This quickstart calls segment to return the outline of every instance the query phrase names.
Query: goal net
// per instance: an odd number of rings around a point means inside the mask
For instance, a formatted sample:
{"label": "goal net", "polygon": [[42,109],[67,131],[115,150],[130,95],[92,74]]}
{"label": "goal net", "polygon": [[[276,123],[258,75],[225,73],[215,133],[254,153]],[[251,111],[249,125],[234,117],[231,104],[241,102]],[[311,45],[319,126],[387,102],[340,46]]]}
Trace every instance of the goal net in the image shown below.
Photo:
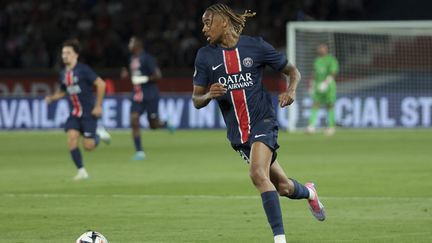
{"label": "goal net", "polygon": [[[297,66],[303,76],[297,92],[296,103],[288,112],[288,130],[307,127],[312,102],[308,89],[308,84],[313,72],[313,61],[317,57],[316,47],[323,42],[329,46],[329,53],[335,56],[339,63],[339,72],[336,78],[337,90],[337,100],[335,106],[336,126],[360,128],[371,127],[377,128],[388,127],[432,127],[432,21],[379,21],[365,22],[293,22],[287,24],[287,53],[289,61]],[[326,114],[325,109],[321,109],[318,116],[318,126],[322,127],[326,126]]]}

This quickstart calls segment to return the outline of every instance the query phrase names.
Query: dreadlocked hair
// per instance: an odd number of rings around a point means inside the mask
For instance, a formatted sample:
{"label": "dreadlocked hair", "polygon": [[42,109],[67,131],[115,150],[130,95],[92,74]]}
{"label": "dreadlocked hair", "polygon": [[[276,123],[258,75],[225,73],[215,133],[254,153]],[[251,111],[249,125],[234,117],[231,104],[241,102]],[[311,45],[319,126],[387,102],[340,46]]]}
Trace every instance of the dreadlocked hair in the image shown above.
{"label": "dreadlocked hair", "polygon": [[256,12],[252,12],[251,10],[245,10],[243,14],[236,13],[235,11],[225,4],[221,3],[217,3],[207,8],[207,10],[212,12],[215,13],[221,14],[229,18],[230,19],[235,32],[240,35],[242,32],[246,22],[246,18],[252,17],[256,15]]}

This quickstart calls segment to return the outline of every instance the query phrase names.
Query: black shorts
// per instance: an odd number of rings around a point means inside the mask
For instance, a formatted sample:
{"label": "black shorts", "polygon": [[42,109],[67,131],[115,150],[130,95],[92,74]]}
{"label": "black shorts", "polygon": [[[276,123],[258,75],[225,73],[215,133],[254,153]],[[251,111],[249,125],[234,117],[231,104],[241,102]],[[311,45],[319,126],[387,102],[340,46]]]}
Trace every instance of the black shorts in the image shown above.
{"label": "black shorts", "polygon": [[250,164],[250,157],[251,147],[253,143],[259,141],[263,143],[268,146],[273,153],[271,163],[275,161],[277,157],[277,153],[276,151],[279,147],[277,142],[278,132],[278,127],[277,122],[270,119],[264,119],[264,120],[254,125],[251,130],[248,141],[243,144],[231,144],[234,150],[240,153],[240,156]]}
{"label": "black shorts", "polygon": [[141,102],[133,101],[131,107],[131,113],[136,112],[140,114],[141,115],[145,112],[147,112],[147,116],[149,120],[158,118],[158,108],[159,100],[158,98],[154,98],[152,99],[145,99]]}
{"label": "black shorts", "polygon": [[91,115],[89,116],[78,117],[70,115],[72,116],[69,116],[65,124],[64,131],[66,132],[71,129],[80,131],[81,134],[86,138],[91,138],[95,139],[96,138],[96,134],[97,120],[99,119]]}

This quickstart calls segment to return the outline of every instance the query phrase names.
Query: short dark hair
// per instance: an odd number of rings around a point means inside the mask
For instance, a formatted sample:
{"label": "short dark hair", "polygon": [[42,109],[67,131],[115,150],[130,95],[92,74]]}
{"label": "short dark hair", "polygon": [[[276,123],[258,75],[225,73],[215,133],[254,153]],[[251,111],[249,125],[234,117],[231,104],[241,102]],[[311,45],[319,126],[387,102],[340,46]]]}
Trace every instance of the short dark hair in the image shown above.
{"label": "short dark hair", "polygon": [[67,40],[63,43],[62,47],[71,47],[74,51],[75,52],[78,54],[80,54],[81,50],[81,47],[80,42],[76,39],[68,39],[70,40]]}

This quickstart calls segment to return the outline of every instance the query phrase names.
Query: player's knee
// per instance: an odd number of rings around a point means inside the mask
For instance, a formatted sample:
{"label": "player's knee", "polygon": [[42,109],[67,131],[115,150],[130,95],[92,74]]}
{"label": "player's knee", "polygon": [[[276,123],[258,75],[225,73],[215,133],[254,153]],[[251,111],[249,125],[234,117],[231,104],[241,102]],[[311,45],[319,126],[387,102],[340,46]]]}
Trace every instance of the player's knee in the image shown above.
{"label": "player's knee", "polygon": [[86,142],[88,143],[84,143],[83,146],[86,151],[90,151],[94,150],[96,146],[95,147],[95,142]]}
{"label": "player's knee", "polygon": [[68,147],[70,148],[74,148],[78,147],[78,138],[68,138]]}
{"label": "player's knee", "polygon": [[139,117],[131,117],[131,126],[135,128],[135,127],[139,127]]}
{"label": "player's knee", "polygon": [[264,170],[260,168],[251,168],[250,171],[250,177],[252,181],[255,186],[260,186],[266,183],[269,179],[268,179]]}
{"label": "player's knee", "polygon": [[90,151],[94,150],[95,146],[93,145],[86,145],[88,146],[84,146],[84,148],[86,151]]}

